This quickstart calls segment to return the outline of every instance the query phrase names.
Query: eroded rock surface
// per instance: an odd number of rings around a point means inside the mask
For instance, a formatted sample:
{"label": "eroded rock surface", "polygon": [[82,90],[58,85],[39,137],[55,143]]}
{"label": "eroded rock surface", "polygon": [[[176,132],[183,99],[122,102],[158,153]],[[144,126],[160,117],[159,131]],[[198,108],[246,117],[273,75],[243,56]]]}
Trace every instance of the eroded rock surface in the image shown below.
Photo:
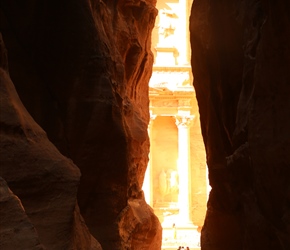
{"label": "eroded rock surface", "polygon": [[0,219],[1,223],[0,230],[0,249],[11,250],[15,249],[19,249],[42,250],[44,249],[40,242],[36,231],[34,227],[27,216],[20,201],[17,196],[14,195],[8,187],[4,179],[0,177]]}
{"label": "eroded rock surface", "polygon": [[195,77],[194,84],[199,105],[202,129],[206,149],[210,183],[212,187],[209,200],[207,213],[201,239],[203,250],[220,250],[290,249],[290,133],[290,46],[290,3],[285,1],[266,1],[258,0],[236,1],[220,1],[194,0],[190,21],[193,73]]}
{"label": "eroded rock surface", "polygon": [[[141,189],[148,160],[149,142],[147,132],[149,113],[148,82],[151,75],[153,58],[150,50],[151,34],[157,12],[154,1],[86,1],[82,0],[64,1],[28,1],[19,3],[15,1],[1,0],[1,30],[8,50],[10,74],[18,93],[26,108],[39,125],[45,130],[49,138],[63,154],[72,159],[81,171],[82,175],[78,193],[78,201],[81,213],[92,234],[98,239],[104,249],[121,249],[124,244],[130,249],[134,249],[134,240],[148,233],[156,232],[144,244],[144,249],[160,249],[161,243],[160,224],[145,202],[141,207],[150,214],[147,220],[141,220],[137,222],[133,213],[126,213],[129,199],[145,200]],[[133,237],[125,238],[119,233],[124,230],[120,226],[125,214],[128,221],[132,221],[136,229],[129,229]],[[149,220],[152,225],[145,225]]]}
{"label": "eroded rock surface", "polygon": [[140,250],[153,249],[161,249],[160,242],[162,235],[162,229],[157,217],[155,216],[151,207],[147,205],[144,199],[131,199],[128,201],[128,205],[123,211],[120,222],[119,221],[120,234],[123,240],[122,249]]}
{"label": "eroded rock surface", "polygon": [[[52,249],[61,250],[66,249],[101,250],[99,243],[91,236],[79,213],[77,203],[77,192],[80,176],[80,171],[71,160],[61,155],[54,145],[48,140],[46,134],[32,118],[22,104],[7,71],[7,56],[3,44],[2,38],[0,35],[0,101],[1,105],[0,122],[0,175],[7,182],[8,187],[2,182],[0,207],[1,211],[1,227],[0,231],[1,241],[0,245],[2,250],[43,249]],[[11,193],[9,187],[16,196]]]}

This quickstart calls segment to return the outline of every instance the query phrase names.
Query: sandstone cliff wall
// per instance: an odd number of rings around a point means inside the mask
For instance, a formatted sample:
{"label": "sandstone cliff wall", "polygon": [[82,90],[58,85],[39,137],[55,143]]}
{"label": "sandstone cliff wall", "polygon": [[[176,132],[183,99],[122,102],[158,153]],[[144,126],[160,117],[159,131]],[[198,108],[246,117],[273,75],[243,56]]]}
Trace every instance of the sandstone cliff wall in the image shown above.
{"label": "sandstone cliff wall", "polygon": [[[78,187],[78,201],[81,213],[91,233],[101,244],[104,249],[161,249],[161,227],[151,208],[145,203],[141,188],[148,160],[149,142],[147,132],[147,127],[149,116],[148,82],[150,77],[153,59],[150,49],[151,41],[151,33],[157,12],[153,1],[89,1],[83,0],[61,1],[26,1],[22,2],[1,0],[1,31],[8,51],[10,75],[21,100],[32,117],[45,131],[49,139],[63,155],[71,159],[80,168],[81,178],[78,186],[79,173],[77,169],[67,192],[75,193]],[[7,178],[3,175],[12,191],[15,192]],[[16,163],[10,162],[12,166],[17,169]],[[29,187],[32,181],[22,185]],[[73,210],[67,216],[72,216]],[[29,175],[25,172],[23,176]]]}
{"label": "sandstone cliff wall", "polygon": [[210,183],[212,187],[209,199],[207,214],[201,238],[203,250],[221,250],[290,249],[290,209],[289,205],[290,193],[290,91],[290,5],[288,1],[265,1],[261,0],[227,1],[195,0],[192,7],[190,22],[193,73],[195,77],[194,84],[199,105],[202,131],[206,149]]}
{"label": "sandstone cliff wall", "polygon": [[46,134],[32,118],[21,102],[9,75],[6,50],[0,33],[0,102],[1,106],[0,121],[0,174],[1,178],[0,191],[0,240],[0,248],[4,250],[31,249],[82,249],[101,250],[100,245],[90,234],[79,212],[77,202],[77,190],[80,178],[80,171],[69,159],[63,156],[47,138]]}

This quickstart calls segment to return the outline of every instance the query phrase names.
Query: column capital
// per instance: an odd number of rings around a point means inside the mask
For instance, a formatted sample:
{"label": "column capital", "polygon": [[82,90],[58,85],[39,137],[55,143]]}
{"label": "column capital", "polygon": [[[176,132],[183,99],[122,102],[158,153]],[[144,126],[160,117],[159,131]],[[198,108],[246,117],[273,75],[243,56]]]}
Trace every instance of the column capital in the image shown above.
{"label": "column capital", "polygon": [[148,123],[149,127],[152,126],[153,121],[156,119],[157,115],[153,115],[150,111],[150,115],[149,124]]}
{"label": "column capital", "polygon": [[177,127],[190,127],[195,116],[194,115],[186,116],[177,116],[179,115],[175,116],[176,122]]}
{"label": "column capital", "polygon": [[157,115],[150,114],[150,121],[152,121],[156,119]]}

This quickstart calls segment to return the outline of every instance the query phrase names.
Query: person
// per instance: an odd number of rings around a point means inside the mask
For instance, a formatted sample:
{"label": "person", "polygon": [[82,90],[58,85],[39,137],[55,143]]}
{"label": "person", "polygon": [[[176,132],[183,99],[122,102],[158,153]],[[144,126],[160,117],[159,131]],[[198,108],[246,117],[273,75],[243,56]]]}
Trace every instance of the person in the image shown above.
{"label": "person", "polygon": [[177,239],[177,232],[175,223],[173,223],[173,239]]}

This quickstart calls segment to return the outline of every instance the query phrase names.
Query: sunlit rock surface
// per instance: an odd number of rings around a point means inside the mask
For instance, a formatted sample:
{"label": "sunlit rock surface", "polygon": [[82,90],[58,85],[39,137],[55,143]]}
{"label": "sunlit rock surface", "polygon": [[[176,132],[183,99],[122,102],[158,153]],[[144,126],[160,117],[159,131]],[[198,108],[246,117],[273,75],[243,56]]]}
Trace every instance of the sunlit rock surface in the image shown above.
{"label": "sunlit rock surface", "polygon": [[[80,169],[82,175],[78,191],[78,201],[80,210],[91,233],[101,244],[104,249],[120,249],[124,246],[134,250],[134,243],[147,234],[143,249],[161,249],[161,229],[158,220],[144,201],[143,193],[141,189],[148,160],[149,142],[147,132],[149,116],[148,82],[151,75],[153,57],[150,50],[151,34],[157,12],[153,1],[86,1],[82,0],[64,1],[29,1],[21,2],[1,0],[0,25],[9,55],[9,69],[11,78],[22,101],[28,111],[39,125],[44,129],[48,137],[61,153],[70,158]],[[133,199],[140,200],[139,209],[146,214],[146,220],[138,220],[128,201]],[[67,188],[67,192],[73,192],[77,188],[79,173],[75,172],[75,176],[71,176],[73,182]],[[125,233],[126,228],[121,228],[124,215],[128,221],[131,230]]]}
{"label": "sunlit rock surface", "polygon": [[223,250],[290,249],[290,129],[290,21],[290,3],[285,1],[219,1],[195,0],[192,7],[190,25],[192,52],[192,66],[195,79],[194,84],[199,105],[202,131],[206,148],[210,182],[212,189],[210,195],[205,223],[202,230],[201,243],[203,250]]}
{"label": "sunlit rock surface", "polygon": [[119,221],[120,234],[123,240],[122,249],[142,250],[151,249],[161,249],[160,242],[162,235],[162,230],[157,217],[154,214],[152,208],[147,205],[144,199],[131,199],[128,201],[128,205],[123,211],[120,222]]}

